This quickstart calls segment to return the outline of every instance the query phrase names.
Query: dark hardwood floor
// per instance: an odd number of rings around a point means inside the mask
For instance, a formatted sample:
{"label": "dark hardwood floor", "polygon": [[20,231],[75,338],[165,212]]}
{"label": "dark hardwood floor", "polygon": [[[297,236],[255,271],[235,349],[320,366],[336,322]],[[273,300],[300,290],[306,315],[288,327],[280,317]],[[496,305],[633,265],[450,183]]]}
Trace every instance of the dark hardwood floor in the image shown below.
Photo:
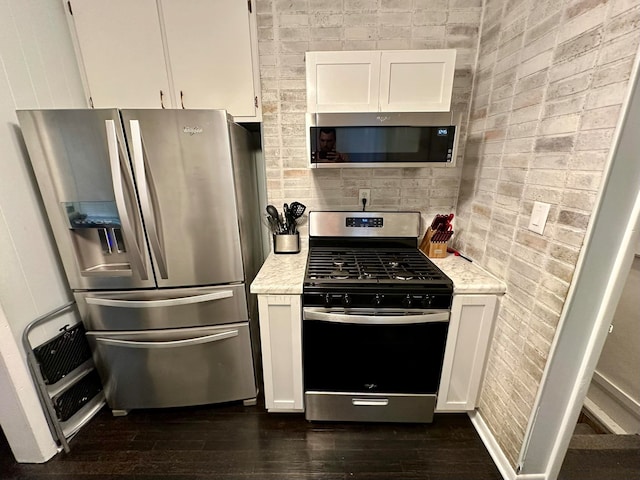
{"label": "dark hardwood floor", "polygon": [[106,407],[70,442],[70,454],[61,453],[45,464],[39,465],[15,463],[4,438],[0,444],[0,478],[15,480],[77,480],[81,479],[104,480],[128,479],[139,480],[227,480],[290,479],[347,480],[356,479],[451,480],[456,479],[497,480],[501,477],[467,416],[463,414],[439,414],[431,425],[401,424],[308,423],[301,414],[267,414],[262,406],[244,407],[240,404],[164,410],[133,411],[126,417],[114,418]]}
{"label": "dark hardwood floor", "polygon": [[[267,414],[263,406],[243,407],[241,403],[177,409],[133,411],[126,417],[113,417],[106,407],[70,442],[71,453],[61,453],[45,464],[16,464],[5,439],[0,431],[0,480],[202,480],[206,479],[225,480],[347,480],[356,479],[385,480],[496,480],[502,479],[466,414],[437,414],[433,424],[308,423],[301,414]],[[559,480],[577,480],[640,479],[640,448],[627,441],[599,446],[595,438],[572,443],[559,476]]]}

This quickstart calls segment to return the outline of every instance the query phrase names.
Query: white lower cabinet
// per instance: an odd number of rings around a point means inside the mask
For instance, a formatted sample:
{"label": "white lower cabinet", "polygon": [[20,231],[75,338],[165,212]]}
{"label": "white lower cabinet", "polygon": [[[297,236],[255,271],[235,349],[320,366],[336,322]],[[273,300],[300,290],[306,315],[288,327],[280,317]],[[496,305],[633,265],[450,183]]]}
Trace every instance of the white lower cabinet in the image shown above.
{"label": "white lower cabinet", "polygon": [[258,295],[258,302],[263,368],[265,403],[268,412],[303,412],[302,340],[301,297],[297,295]]}
{"label": "white lower cabinet", "polygon": [[472,411],[476,408],[494,321],[497,311],[498,297],[494,295],[454,295],[441,380],[436,407],[436,412]]}
{"label": "white lower cabinet", "polygon": [[[498,295],[454,295],[442,374],[435,412],[457,412],[470,411],[476,408],[495,317],[497,312]],[[258,295],[258,302],[263,368],[265,402],[268,412],[304,412],[303,398],[304,394],[302,362],[302,324],[301,297],[297,295]]]}

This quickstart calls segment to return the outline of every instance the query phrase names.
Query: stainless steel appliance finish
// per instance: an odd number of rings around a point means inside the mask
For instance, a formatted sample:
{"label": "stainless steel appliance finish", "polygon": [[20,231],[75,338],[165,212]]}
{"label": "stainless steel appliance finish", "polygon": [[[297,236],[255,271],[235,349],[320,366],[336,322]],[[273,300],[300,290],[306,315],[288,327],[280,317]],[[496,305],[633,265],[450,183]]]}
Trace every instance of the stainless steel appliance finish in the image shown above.
{"label": "stainless steel appliance finish", "polygon": [[[126,363],[116,359],[125,351],[125,344],[95,341],[93,354],[107,393],[107,403],[115,410],[185,405],[252,398],[256,393],[251,347],[248,324],[257,320],[255,300],[247,290],[262,261],[257,189],[250,134],[222,110],[33,110],[17,112],[22,131],[65,271],[92,339],[124,335],[158,337],[162,328],[177,333],[167,341],[190,340],[188,349],[180,342],[162,361],[156,345],[146,342],[138,343]],[[201,376],[212,369],[209,361],[234,374],[237,389],[229,379],[222,381],[210,373],[207,385],[197,383],[198,394],[183,391],[186,386],[180,377]],[[244,325],[236,337],[216,337],[220,341],[194,342],[193,327],[211,328],[230,324]],[[158,366],[167,367],[164,379]],[[150,394],[140,390],[155,385]]]}
{"label": "stainless steel appliance finish", "polygon": [[308,414],[306,419],[320,421],[343,421],[378,422],[431,423],[433,419],[436,401],[436,395],[415,395],[387,394],[382,395],[359,392],[335,392],[309,391],[305,394],[305,407]]}
{"label": "stainless steel appliance finish", "polygon": [[[452,112],[360,112],[358,113],[318,113],[306,115],[306,146],[310,166],[322,168],[418,167],[435,164],[455,166],[459,134],[457,130],[462,118]],[[332,137],[332,146],[323,145],[321,141],[323,133]],[[339,152],[338,157],[330,156],[329,152]]]}
{"label": "stainless steel appliance finish", "polygon": [[122,291],[82,291],[74,294],[85,325],[88,330],[134,330],[207,326],[246,321],[248,314],[244,284],[188,288]]}
{"label": "stainless steel appliance finish", "polygon": [[117,375],[117,381],[106,381],[105,392],[112,410],[128,410],[133,405],[152,405],[156,407],[170,407],[202,404],[252,398],[256,396],[248,325],[246,322],[209,327],[132,331],[89,331],[87,336],[98,361],[96,365],[99,371]]}
{"label": "stainless steel appliance finish", "polygon": [[405,422],[432,422],[445,348],[453,289],[452,283],[417,247],[420,215],[415,212],[310,212],[310,249],[303,291],[303,343],[305,398],[305,415],[308,420]]}
{"label": "stainless steel appliance finish", "polygon": [[453,124],[455,120],[453,112],[356,112],[352,113],[323,113],[307,114],[308,122],[309,126],[324,126],[345,127],[378,125],[405,126],[435,126],[449,124]]}
{"label": "stainless steel appliance finish", "polygon": [[[417,238],[420,234],[420,216],[403,212],[357,212],[356,217],[353,212],[312,212],[309,216],[309,236],[314,237],[367,237],[372,238],[389,237],[393,238],[402,237]],[[348,220],[358,218],[359,222]]]}

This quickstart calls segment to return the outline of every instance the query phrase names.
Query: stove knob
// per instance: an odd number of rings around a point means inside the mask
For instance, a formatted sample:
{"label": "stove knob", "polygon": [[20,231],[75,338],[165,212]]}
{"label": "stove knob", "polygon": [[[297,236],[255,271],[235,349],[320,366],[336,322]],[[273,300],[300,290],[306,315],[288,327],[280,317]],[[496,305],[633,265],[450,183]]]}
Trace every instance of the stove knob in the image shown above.
{"label": "stove knob", "polygon": [[324,297],[324,303],[325,307],[329,307],[331,304],[331,298],[330,294],[325,294]]}
{"label": "stove knob", "polygon": [[372,302],[374,306],[378,307],[379,306],[381,305],[383,300],[383,296],[376,294],[375,297]]}
{"label": "stove knob", "polygon": [[412,299],[410,295],[406,295],[406,296],[402,301],[403,306],[406,308],[410,308],[412,305]]}
{"label": "stove knob", "polygon": [[422,304],[423,308],[431,308],[434,298],[431,296],[427,295],[426,294],[422,300]]}
{"label": "stove knob", "polygon": [[343,298],[342,299],[342,303],[344,306],[348,306],[351,305],[352,301],[351,296],[350,298],[349,294],[344,294]]}

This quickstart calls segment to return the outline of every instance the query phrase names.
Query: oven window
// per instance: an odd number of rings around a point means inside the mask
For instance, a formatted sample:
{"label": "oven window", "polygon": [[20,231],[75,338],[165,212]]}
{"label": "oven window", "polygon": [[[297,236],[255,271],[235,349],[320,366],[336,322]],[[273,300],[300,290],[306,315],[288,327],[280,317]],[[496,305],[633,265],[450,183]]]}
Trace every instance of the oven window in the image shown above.
{"label": "oven window", "polygon": [[455,126],[423,127],[395,126],[378,126],[374,127],[310,127],[311,163],[350,163],[451,162],[454,144]]}
{"label": "oven window", "polygon": [[409,393],[427,394],[436,393],[440,381],[448,323],[442,322],[394,325],[359,325],[309,320],[304,320],[303,328],[304,383],[306,391]]}

